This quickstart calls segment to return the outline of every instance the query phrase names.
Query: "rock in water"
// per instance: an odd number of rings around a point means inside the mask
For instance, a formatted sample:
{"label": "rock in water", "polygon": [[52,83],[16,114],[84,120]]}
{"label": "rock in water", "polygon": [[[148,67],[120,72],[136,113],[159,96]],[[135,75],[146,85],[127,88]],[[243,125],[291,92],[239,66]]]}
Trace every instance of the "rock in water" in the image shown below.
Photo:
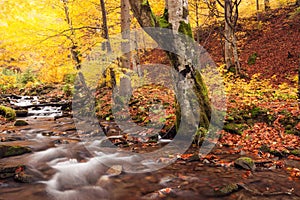
{"label": "rock in water", "polygon": [[114,165],[109,169],[107,170],[107,174],[111,176],[116,176],[121,174],[123,169],[122,165]]}
{"label": "rock in water", "polygon": [[28,110],[16,110],[15,113],[16,111],[16,116],[19,117],[27,117],[28,113]]}
{"label": "rock in water", "polygon": [[244,169],[254,171],[256,167],[254,162],[251,158],[247,157],[242,157],[238,158],[238,159],[234,161],[234,165],[235,167]]}
{"label": "rock in water", "polygon": [[15,156],[31,152],[31,149],[28,147],[14,146],[0,145],[0,158],[4,157]]}
{"label": "rock in water", "polygon": [[20,168],[20,167],[25,168],[25,166],[23,165],[15,165],[11,164],[13,165],[0,165],[0,179],[3,179],[13,177],[15,176],[16,170]]}
{"label": "rock in water", "polygon": [[25,121],[23,120],[17,120],[14,124],[14,126],[25,126],[29,124]]}

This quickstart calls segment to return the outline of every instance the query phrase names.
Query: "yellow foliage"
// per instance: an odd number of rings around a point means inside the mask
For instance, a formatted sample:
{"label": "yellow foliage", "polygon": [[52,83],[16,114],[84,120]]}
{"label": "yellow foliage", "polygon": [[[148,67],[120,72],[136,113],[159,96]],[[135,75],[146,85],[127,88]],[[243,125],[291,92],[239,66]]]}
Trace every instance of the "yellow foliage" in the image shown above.
{"label": "yellow foliage", "polygon": [[226,89],[226,93],[233,98],[237,98],[241,100],[245,103],[250,105],[259,101],[266,102],[271,101],[278,100],[297,99],[297,90],[296,86],[292,87],[285,83],[279,85],[277,89],[271,84],[274,77],[270,79],[265,79],[259,74],[254,74],[249,82],[241,78],[234,77],[234,73],[229,73],[224,76]]}
{"label": "yellow foliage", "polygon": [[0,74],[0,87],[2,87],[6,86],[8,88],[14,87],[16,85],[17,81],[17,80],[15,76],[11,76]]}

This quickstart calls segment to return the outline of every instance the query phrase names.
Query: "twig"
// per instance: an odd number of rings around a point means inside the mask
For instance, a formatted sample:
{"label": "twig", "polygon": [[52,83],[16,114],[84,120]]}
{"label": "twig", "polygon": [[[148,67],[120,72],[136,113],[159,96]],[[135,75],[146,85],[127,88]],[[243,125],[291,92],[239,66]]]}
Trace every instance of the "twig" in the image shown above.
{"label": "twig", "polygon": [[285,192],[259,192],[255,190],[253,190],[249,188],[244,184],[242,183],[238,183],[237,185],[242,188],[251,193],[255,195],[262,196],[270,196],[285,195],[292,195],[294,190],[294,188],[292,188]]}

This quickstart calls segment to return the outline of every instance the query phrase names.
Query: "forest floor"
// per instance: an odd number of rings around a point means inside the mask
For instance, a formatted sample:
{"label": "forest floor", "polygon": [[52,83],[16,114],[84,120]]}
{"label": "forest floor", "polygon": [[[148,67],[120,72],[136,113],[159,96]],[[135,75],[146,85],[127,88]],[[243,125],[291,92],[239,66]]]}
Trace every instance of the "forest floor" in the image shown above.
{"label": "forest floor", "polygon": [[[242,19],[238,27],[238,36],[243,78],[224,75],[224,80],[227,85],[227,113],[224,129],[218,133],[219,139],[210,154],[203,156],[199,155],[197,145],[193,144],[185,153],[178,155],[166,155],[158,162],[165,162],[175,157],[179,158],[173,164],[157,171],[138,174],[115,172],[109,182],[102,178],[89,184],[104,187],[110,194],[108,199],[215,199],[221,196],[225,199],[300,199],[300,113],[296,97],[300,47],[300,11],[293,7],[288,8],[273,10],[260,16],[261,22],[257,22],[255,18]],[[56,164],[60,162],[54,159],[52,154],[45,150],[55,147],[61,158],[72,158],[74,150],[79,163],[88,163],[87,158],[74,149],[79,140],[75,132],[76,128],[71,122],[72,118],[66,117],[55,121],[49,120],[29,120],[29,126],[21,127],[15,127],[10,123],[4,123],[1,127],[1,145],[16,145],[33,146],[34,158],[42,150],[48,164],[60,169]],[[174,138],[174,94],[166,88],[159,85],[150,84],[134,90],[132,98],[129,103],[132,121],[142,126],[155,122],[148,132],[138,133],[144,135],[161,129],[160,134],[164,139]],[[140,139],[127,132],[120,137],[120,128],[113,124],[112,105],[112,91],[107,88],[102,88],[97,93],[97,114],[103,120],[100,124],[104,129],[106,134],[117,147],[138,153],[150,152],[162,147],[158,138],[152,137],[145,140]],[[12,175],[9,179],[0,179],[0,199],[18,199],[18,195],[32,199],[38,199],[45,198],[45,187],[40,183],[13,183]],[[211,27],[201,33],[203,39],[201,43],[210,54],[217,64],[222,64],[222,48],[218,28]],[[32,174],[34,180],[45,180],[62,175],[43,163],[36,168],[39,172],[17,167],[12,173],[19,176],[25,176],[21,172]],[[69,183],[64,186],[59,185],[55,187],[48,182],[47,187],[54,190],[61,199],[72,199],[71,192],[68,197],[62,195],[62,191],[77,190],[93,199],[92,193],[88,193],[88,188],[78,189],[78,185]],[[49,134],[42,147],[35,142],[28,144],[27,139],[23,138],[22,133],[29,131],[38,133],[42,130],[47,130]],[[156,50],[141,58],[143,63],[152,63],[158,60],[162,63],[169,64],[162,51]],[[28,163],[23,160],[32,158],[20,156],[1,158],[1,169],[6,169],[12,163]],[[235,163],[238,157],[251,157],[256,165],[256,169],[250,163],[242,164],[241,170]],[[90,176],[90,172],[84,173],[78,169],[80,173],[77,178],[79,182]],[[65,144],[74,147],[68,154],[64,153]],[[17,142],[7,133],[11,133],[17,138]],[[6,151],[1,146],[0,157]],[[52,178],[52,183],[61,180]],[[117,116],[123,116],[122,110]],[[73,163],[72,167],[76,168],[77,164]],[[111,168],[102,173],[108,173]],[[124,121],[128,120],[124,114]],[[0,174],[4,176],[3,170]],[[72,172],[69,176],[73,177]]]}

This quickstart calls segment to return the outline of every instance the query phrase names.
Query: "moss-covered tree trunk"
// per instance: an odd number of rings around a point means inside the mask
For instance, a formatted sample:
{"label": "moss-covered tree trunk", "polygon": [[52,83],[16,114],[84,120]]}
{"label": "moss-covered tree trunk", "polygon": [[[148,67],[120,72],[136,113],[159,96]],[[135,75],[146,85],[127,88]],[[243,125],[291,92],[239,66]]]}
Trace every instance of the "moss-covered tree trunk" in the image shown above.
{"label": "moss-covered tree trunk", "polygon": [[[178,37],[170,37],[168,40],[168,44],[173,45],[176,49],[176,51],[180,51],[180,55],[170,52],[166,52],[169,57],[174,69],[180,74],[180,77],[175,75],[175,89],[177,101],[177,126],[188,130],[190,126],[200,126],[206,128],[208,128],[211,115],[211,108],[206,87],[201,76],[199,71],[196,70],[197,66],[194,66],[195,62],[191,61],[191,50],[189,46],[187,46],[185,40]],[[180,0],[176,1],[172,0],[166,0],[165,12],[163,16],[155,16],[152,12],[148,0],[130,0],[131,8],[135,17],[143,28],[149,27],[168,28],[188,36],[193,38],[191,27],[188,18],[188,0]],[[158,37],[160,36],[148,34],[159,44],[165,44],[164,38]],[[196,94],[196,102],[191,97],[192,93]],[[180,123],[183,118],[185,123]]]}

